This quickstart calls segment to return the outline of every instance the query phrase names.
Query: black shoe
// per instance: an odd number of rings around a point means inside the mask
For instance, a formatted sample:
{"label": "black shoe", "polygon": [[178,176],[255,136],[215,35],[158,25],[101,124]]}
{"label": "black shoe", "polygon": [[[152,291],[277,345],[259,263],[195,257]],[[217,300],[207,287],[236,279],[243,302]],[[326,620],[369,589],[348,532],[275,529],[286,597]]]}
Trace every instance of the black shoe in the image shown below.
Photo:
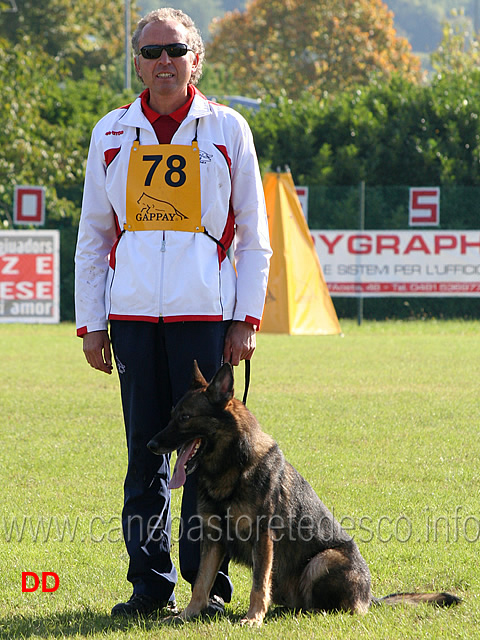
{"label": "black shoe", "polygon": [[220,597],[214,594],[209,600],[208,606],[202,610],[200,615],[203,619],[203,617],[210,618],[221,617],[225,615],[225,611],[224,600]]}
{"label": "black shoe", "polygon": [[175,602],[156,599],[150,596],[141,594],[133,594],[128,602],[120,603],[114,606],[111,612],[112,617],[120,616],[131,617],[135,616],[146,617],[159,613],[162,609],[166,609],[166,614],[170,615],[174,615],[178,614],[178,609]]}

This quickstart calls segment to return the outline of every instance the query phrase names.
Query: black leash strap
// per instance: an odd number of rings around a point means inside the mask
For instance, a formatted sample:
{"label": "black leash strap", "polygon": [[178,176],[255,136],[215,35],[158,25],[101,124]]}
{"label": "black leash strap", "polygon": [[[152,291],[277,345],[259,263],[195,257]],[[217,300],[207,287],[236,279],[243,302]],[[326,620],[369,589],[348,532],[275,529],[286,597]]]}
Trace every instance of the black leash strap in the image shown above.
{"label": "black leash strap", "polygon": [[214,236],[210,235],[206,229],[204,229],[203,233],[217,244],[222,250],[226,255],[227,251],[225,247],[221,241],[217,240]]}
{"label": "black leash strap", "polygon": [[250,364],[251,366],[250,360],[245,360],[245,382],[243,400],[243,404],[246,405],[250,381],[250,368],[251,370]]}

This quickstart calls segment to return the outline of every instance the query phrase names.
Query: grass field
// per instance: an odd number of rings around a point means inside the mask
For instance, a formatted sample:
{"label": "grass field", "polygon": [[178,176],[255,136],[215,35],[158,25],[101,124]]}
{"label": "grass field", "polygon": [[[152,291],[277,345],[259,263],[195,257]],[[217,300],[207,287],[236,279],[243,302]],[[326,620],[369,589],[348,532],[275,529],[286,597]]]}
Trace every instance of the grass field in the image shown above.
{"label": "grass field", "polygon": [[[480,478],[480,322],[365,322],[360,328],[352,321],[341,322],[345,337],[292,337],[260,334],[252,368],[252,380],[248,404],[266,430],[276,438],[285,454],[356,539],[371,570],[375,596],[400,591],[449,590],[465,599],[459,607],[446,610],[429,607],[376,607],[365,616],[289,614],[272,608],[261,630],[242,629],[236,624],[248,607],[250,572],[235,565],[231,570],[235,591],[226,619],[213,623],[191,623],[179,629],[161,628],[158,621],[119,622],[108,616],[113,604],[131,595],[125,577],[127,562],[119,527],[126,456],[117,378],[93,371],[86,363],[72,325],[49,326],[7,325],[0,326],[0,477],[2,501],[0,515],[0,638],[174,639],[179,638],[325,638],[332,639],[478,638],[480,618],[480,513],[479,500]],[[57,573],[61,584],[53,593],[21,593],[22,571]],[[180,607],[188,603],[189,590],[181,578],[176,591]],[[243,393],[243,365],[237,372],[237,397]],[[174,513],[178,515],[179,491],[174,492]]]}

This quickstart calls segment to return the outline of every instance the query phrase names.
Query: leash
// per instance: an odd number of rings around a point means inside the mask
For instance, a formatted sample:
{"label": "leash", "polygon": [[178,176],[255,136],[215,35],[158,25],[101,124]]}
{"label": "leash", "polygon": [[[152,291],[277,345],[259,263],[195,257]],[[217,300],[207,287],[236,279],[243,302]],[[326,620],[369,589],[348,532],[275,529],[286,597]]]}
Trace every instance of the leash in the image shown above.
{"label": "leash", "polygon": [[248,393],[250,381],[250,372],[251,366],[250,368],[251,363],[250,360],[245,360],[245,382],[243,400],[242,400],[244,405],[246,406],[246,404]]}

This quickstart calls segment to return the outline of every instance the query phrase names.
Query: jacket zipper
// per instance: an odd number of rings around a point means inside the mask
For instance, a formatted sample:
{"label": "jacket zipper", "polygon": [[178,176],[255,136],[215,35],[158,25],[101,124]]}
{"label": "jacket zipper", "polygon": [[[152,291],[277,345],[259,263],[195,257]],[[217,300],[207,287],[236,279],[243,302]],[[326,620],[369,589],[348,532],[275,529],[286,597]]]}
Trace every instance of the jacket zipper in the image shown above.
{"label": "jacket zipper", "polygon": [[160,250],[161,254],[160,273],[160,278],[161,278],[160,282],[159,301],[159,307],[160,317],[164,317],[162,311],[163,311],[164,279],[165,259],[166,245],[166,239],[165,230],[163,230],[162,233],[163,234],[162,239]]}

